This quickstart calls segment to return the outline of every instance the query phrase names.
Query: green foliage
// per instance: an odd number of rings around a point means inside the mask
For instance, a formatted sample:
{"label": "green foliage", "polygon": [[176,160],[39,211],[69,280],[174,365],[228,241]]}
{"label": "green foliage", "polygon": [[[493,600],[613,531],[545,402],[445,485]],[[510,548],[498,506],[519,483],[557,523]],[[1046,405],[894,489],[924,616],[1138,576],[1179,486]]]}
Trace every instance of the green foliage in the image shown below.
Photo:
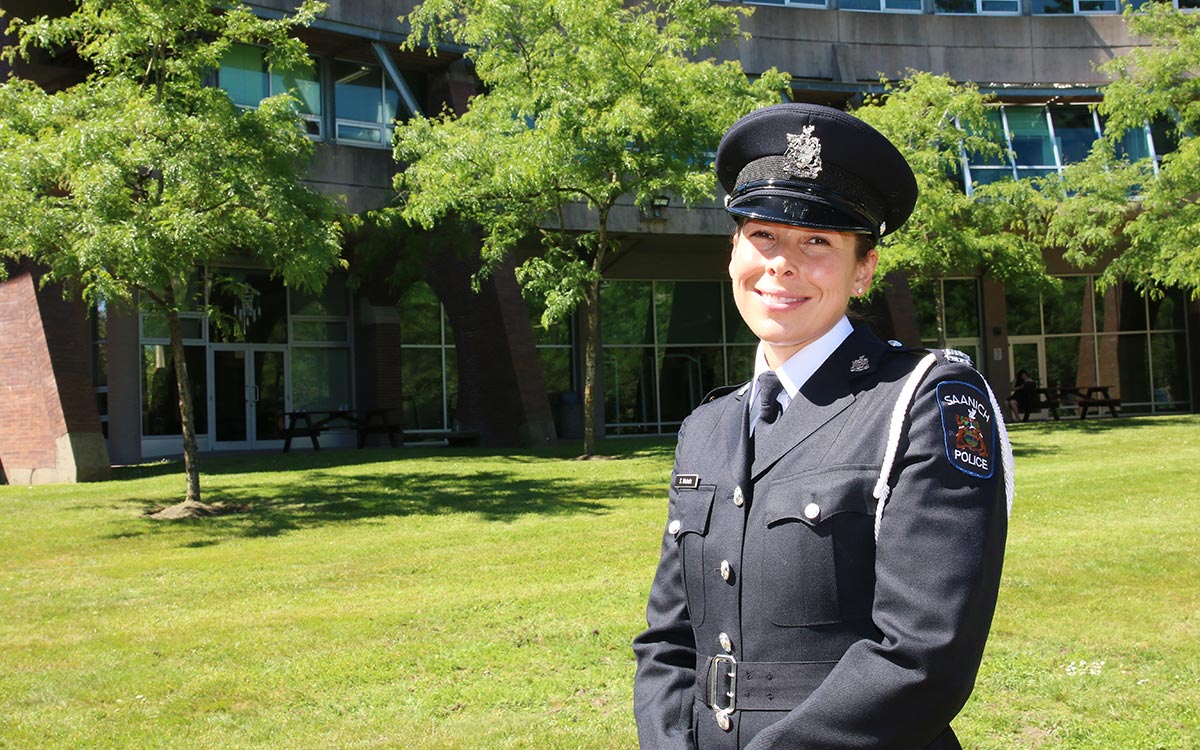
{"label": "green foliage", "polygon": [[53,93],[16,78],[0,85],[0,256],[35,259],[50,269],[51,276],[78,288],[89,302],[123,300],[140,291],[143,302],[162,310],[181,310],[195,300],[176,299],[168,290],[184,288],[194,268],[229,257],[250,257],[267,265],[294,287],[318,288],[341,251],[332,203],[296,182],[313,148],[301,130],[289,96],[265,99],[256,110],[240,112],[222,90],[204,84],[225,51],[235,42],[266,44],[269,59],[281,67],[307,65],[303,44],[286,35],[295,24],[309,21],[322,6],[306,1],[293,19],[262,21],[238,3],[214,4],[205,0],[142,0],[119,3],[84,0],[70,16],[11,22],[16,44],[6,52],[10,59],[35,47],[52,49],[72,45],[93,70],[84,82]]}
{"label": "green foliage", "polygon": [[481,0],[427,0],[407,18],[413,29],[409,48],[452,42],[464,46],[484,89],[460,116],[448,111],[429,119],[416,118],[397,130],[395,157],[409,166],[397,179],[406,219],[428,229],[452,213],[483,228],[485,262],[493,265],[521,240],[545,228],[566,229],[560,211],[569,203],[583,203],[591,210],[592,234],[573,235],[560,231],[541,231],[542,244],[553,250],[526,265],[520,277],[534,289],[551,294],[548,315],[565,316],[583,297],[572,285],[594,282],[599,269],[595,261],[613,248],[607,233],[608,214],[619,197],[630,196],[643,206],[655,195],[671,193],[688,202],[711,197],[715,187],[709,153],[734,119],[757,106],[779,100],[787,78],[772,71],[749,83],[739,64],[705,58],[714,45],[737,34],[739,19],[749,11],[696,0],[626,3],[617,0],[518,0],[504,4]]}
{"label": "green foliage", "polygon": [[[640,629],[665,521],[673,442],[620,439],[604,447],[617,461],[564,462],[578,447],[508,453],[443,448],[312,452],[213,458],[206,479],[214,500],[247,506],[247,512],[165,527],[142,517],[145,508],[171,502],[176,463],[116,469],[113,483],[0,488],[0,611],[16,614],[0,619],[0,746],[18,750],[346,748],[630,750],[638,745],[630,708],[634,667],[629,643]],[[1195,467],[1200,460],[1200,416],[1014,424],[1017,488],[998,607],[974,694],[953,726],[966,747],[982,750],[1195,750],[1200,731],[1200,506],[1195,499]]]}
{"label": "green foliage", "polygon": [[[1137,47],[1100,68],[1114,79],[1103,88],[1104,99],[1097,107],[1106,122],[1105,136],[1087,160],[1066,169],[1049,229],[1051,239],[1065,249],[1067,259],[1083,267],[1110,259],[1099,282],[1106,287],[1124,279],[1153,294],[1166,285],[1190,290],[1194,297],[1200,297],[1200,148],[1197,136],[1200,119],[1200,15],[1175,9],[1170,3],[1148,2],[1139,8],[1127,7],[1124,14],[1131,34],[1148,42],[1149,46]],[[1149,122],[1168,122],[1180,146],[1163,158],[1157,176],[1149,158],[1133,162],[1119,147],[1128,132],[1142,129]]]}
{"label": "green foliage", "polygon": [[906,225],[882,241],[879,274],[901,268],[916,280],[938,279],[952,273],[988,272],[1007,283],[1051,287],[1041,253],[1039,217],[1045,214],[1045,201],[1028,181],[1011,181],[975,187],[974,196],[968,196],[961,187],[961,160],[963,151],[988,156],[1002,156],[1002,138],[995,133],[985,114],[989,100],[972,84],[957,84],[948,77],[913,71],[904,80],[888,84],[886,94],[870,98],[854,113],[881,131],[898,146],[914,170],[919,190],[917,207]]}

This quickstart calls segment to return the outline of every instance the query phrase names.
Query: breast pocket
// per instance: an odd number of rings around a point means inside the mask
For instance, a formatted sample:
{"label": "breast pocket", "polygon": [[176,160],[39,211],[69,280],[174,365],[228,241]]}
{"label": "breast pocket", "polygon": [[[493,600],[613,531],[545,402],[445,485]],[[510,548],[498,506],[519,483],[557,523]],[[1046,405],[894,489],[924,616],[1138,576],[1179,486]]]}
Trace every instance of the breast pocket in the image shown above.
{"label": "breast pocket", "polygon": [[760,556],[767,617],[774,624],[784,626],[807,626],[834,623],[869,615],[874,586],[873,489],[878,470],[866,467],[811,472],[773,479],[765,494],[756,491],[756,501],[761,501],[765,528]]}
{"label": "breast pocket", "polygon": [[694,627],[703,623],[705,608],[703,564],[703,548],[715,492],[715,486],[701,486],[694,489],[673,489],[671,493],[668,531],[674,535],[681,561],[690,619]]}

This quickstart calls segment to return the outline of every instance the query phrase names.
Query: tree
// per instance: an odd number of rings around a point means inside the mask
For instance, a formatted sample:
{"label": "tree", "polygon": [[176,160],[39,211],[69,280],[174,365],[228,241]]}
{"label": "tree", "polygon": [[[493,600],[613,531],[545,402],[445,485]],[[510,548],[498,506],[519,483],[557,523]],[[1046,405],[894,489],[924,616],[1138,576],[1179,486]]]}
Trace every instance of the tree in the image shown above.
{"label": "tree", "polygon": [[[868,98],[855,114],[878,129],[898,146],[914,170],[920,196],[913,214],[901,229],[883,239],[878,270],[882,275],[898,269],[919,280],[938,280],[953,272],[983,271],[1007,283],[1052,289],[1054,282],[1047,274],[1041,250],[1043,238],[1040,219],[1049,209],[1046,201],[1030,181],[1008,181],[975,186],[970,196],[962,188],[961,167],[963,153],[1003,157],[1002,137],[995,133],[985,113],[989,99],[972,84],[958,84],[948,77],[913,71],[902,81],[887,84],[885,94]],[[946,322],[941,295],[936,295],[939,346],[945,343]]]}
{"label": "tree", "polygon": [[[1114,79],[1102,88],[1103,100],[1097,107],[1105,122],[1104,138],[1096,142],[1088,159],[1067,169],[1060,184],[1046,186],[1057,191],[1058,207],[1050,219],[1050,238],[1064,249],[1066,258],[1081,267],[1109,258],[1098,283],[1103,287],[1126,280],[1152,295],[1169,286],[1190,290],[1194,298],[1200,298],[1200,137],[1200,15],[1175,9],[1170,3],[1148,2],[1138,8],[1126,7],[1125,18],[1131,33],[1150,42],[1106,63],[1100,69]],[[1163,140],[1178,140],[1177,148],[1163,156],[1157,167],[1144,149],[1146,123],[1163,124],[1155,143],[1161,149]]]}
{"label": "tree", "polygon": [[[426,45],[432,54],[442,42],[463,45],[483,88],[460,117],[448,111],[432,118],[416,118],[397,130],[395,156],[406,167],[397,179],[405,219],[428,230],[451,216],[481,226],[484,273],[495,268],[525,237],[540,237],[542,252],[519,265],[516,273],[526,292],[545,297],[545,323],[560,321],[582,304],[585,311],[584,453],[591,456],[596,450],[595,400],[600,328],[599,291],[603,269],[626,248],[610,230],[610,214],[622,196],[646,207],[654,196],[672,193],[687,203],[712,197],[715,187],[710,154],[729,125],[751,109],[780,99],[788,78],[772,70],[750,82],[738,63],[698,59],[719,42],[733,38],[748,9],[727,7],[704,0],[556,0],[514,0],[500,4],[486,0],[427,0],[407,17],[413,32],[406,46]],[[585,204],[590,211],[591,231],[571,233],[563,217],[567,204]]]}
{"label": "tree", "polygon": [[12,21],[9,30],[17,42],[4,53],[10,61],[38,46],[53,52],[72,48],[92,71],[84,82],[50,94],[27,80],[12,79],[0,85],[0,257],[32,259],[48,269],[47,279],[63,281],[92,304],[133,300],[167,320],[179,390],[187,490],[182,510],[203,512],[191,396],[185,363],[180,311],[203,305],[202,286],[189,282],[197,270],[235,256],[262,262],[292,287],[318,289],[341,252],[333,205],[296,181],[312,149],[288,95],[267,98],[255,109],[241,112],[221,89],[205,84],[232,43],[261,44],[272,69],[283,70],[309,64],[303,43],[288,36],[292,27],[309,23],[324,6],[305,0],[292,18],[263,21],[238,2],[202,0],[82,0],[69,16]]}

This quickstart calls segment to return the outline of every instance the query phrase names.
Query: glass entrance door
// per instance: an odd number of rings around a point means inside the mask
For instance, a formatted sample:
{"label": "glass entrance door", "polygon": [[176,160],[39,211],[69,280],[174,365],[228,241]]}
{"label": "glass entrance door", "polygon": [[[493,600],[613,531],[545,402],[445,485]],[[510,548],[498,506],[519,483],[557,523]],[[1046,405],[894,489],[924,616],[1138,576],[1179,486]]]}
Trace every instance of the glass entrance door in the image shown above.
{"label": "glass entrance door", "polygon": [[[1041,389],[1049,386],[1046,380],[1046,366],[1044,342],[1042,337],[1023,337],[1011,336],[1009,340],[1009,387],[1010,391],[1015,382],[1018,371],[1025,370]],[[1049,418],[1045,408],[1033,413],[1040,418]]]}
{"label": "glass entrance door", "polygon": [[285,419],[287,383],[286,358],[284,349],[267,349],[250,346],[226,345],[211,347],[211,398],[210,411],[213,415],[213,447],[226,449],[241,448],[265,448],[281,446]]}

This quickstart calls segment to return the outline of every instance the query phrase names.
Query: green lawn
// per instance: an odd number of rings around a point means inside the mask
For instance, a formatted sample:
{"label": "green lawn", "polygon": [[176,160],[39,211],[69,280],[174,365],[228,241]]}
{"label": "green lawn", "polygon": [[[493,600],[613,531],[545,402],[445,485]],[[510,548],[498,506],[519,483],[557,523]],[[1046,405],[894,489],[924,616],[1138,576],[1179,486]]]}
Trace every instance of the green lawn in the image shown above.
{"label": "green lawn", "polygon": [[[153,522],[143,511],[173,501],[183,484],[177,463],[121,469],[111,483],[0,490],[0,748],[635,748],[630,702],[633,661],[628,643],[642,625],[642,609],[658,551],[672,448],[668,441],[607,441],[608,461],[570,462],[573,445],[552,452],[496,454],[475,450],[425,449],[346,451],[206,459],[205,499],[249,505],[249,513],[187,522]],[[1019,425],[1014,429],[1019,486],[999,611],[975,695],[955,725],[968,747],[1004,750],[1015,748],[1188,749],[1200,746],[1200,511],[1193,472],[1200,463],[1200,416]]]}

